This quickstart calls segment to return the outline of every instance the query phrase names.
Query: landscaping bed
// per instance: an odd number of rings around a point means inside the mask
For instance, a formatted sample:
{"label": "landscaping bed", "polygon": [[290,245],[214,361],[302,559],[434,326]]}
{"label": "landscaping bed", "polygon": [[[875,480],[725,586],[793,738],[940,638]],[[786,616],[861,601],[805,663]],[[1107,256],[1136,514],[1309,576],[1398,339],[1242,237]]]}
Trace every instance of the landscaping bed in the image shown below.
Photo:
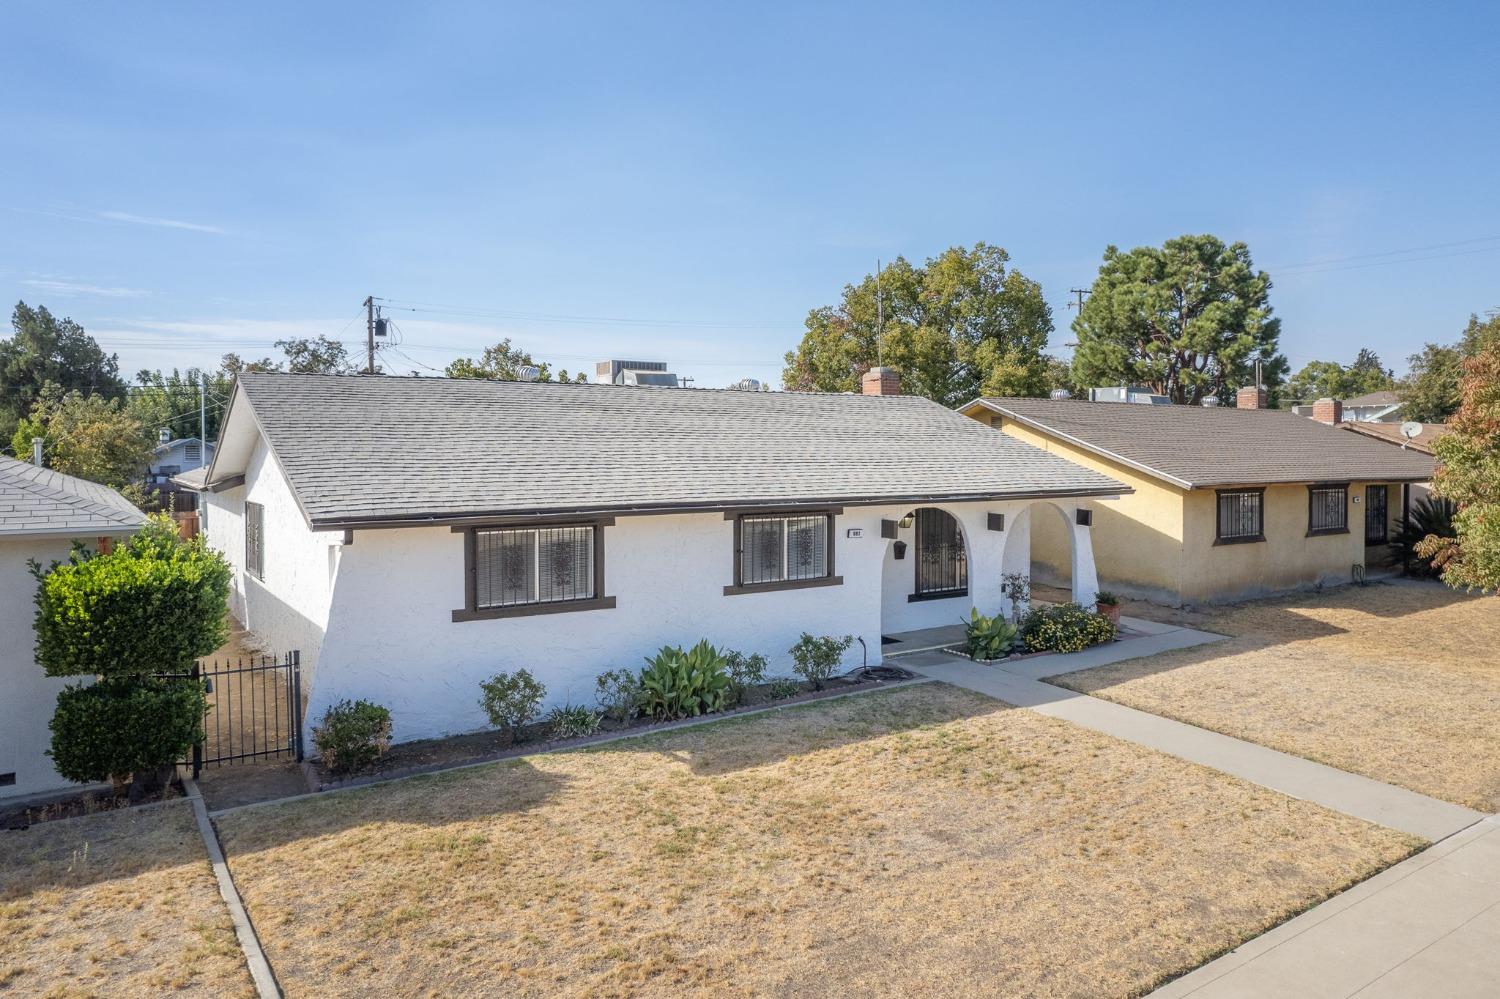
{"label": "landscaping bed", "polygon": [[1500,809],[1500,597],[1462,594],[1435,583],[1404,582],[1353,586],[1193,611],[1191,625],[1233,637],[1226,641],[1052,677],[1057,685],[1244,739],[1487,812]]}
{"label": "landscaping bed", "polygon": [[491,730],[440,738],[396,743],[369,764],[350,774],[336,774],[317,759],[303,764],[309,790],[315,791],[367,783],[392,777],[433,772],[454,767],[584,746],[616,738],[622,734],[666,729],[714,718],[723,718],[771,707],[787,706],[873,688],[905,685],[914,681],[887,681],[843,676],[828,679],[820,691],[807,681],[782,680],[760,684],[748,689],[742,703],[730,709],[694,719],[659,721],[642,715],[623,721],[610,717],[601,717],[597,734],[568,738],[553,738],[548,720],[522,725],[513,740],[509,733]]}
{"label": "landscaping bed", "polygon": [[279,980],[290,995],[465,994],[632,996],[801,994],[886,995],[1138,995],[1412,852],[1417,840],[1195,765],[943,684],[926,683],[644,735],[581,751],[551,753],[226,814],[216,821],[235,877]]}
{"label": "landscaping bed", "polygon": [[[126,790],[122,788],[75,793],[59,792],[59,797],[39,803],[17,806],[0,806],[0,830],[20,830],[39,823],[91,815],[137,806],[141,803],[130,801]],[[169,800],[183,795],[180,783],[174,779],[163,790],[157,800]]]}

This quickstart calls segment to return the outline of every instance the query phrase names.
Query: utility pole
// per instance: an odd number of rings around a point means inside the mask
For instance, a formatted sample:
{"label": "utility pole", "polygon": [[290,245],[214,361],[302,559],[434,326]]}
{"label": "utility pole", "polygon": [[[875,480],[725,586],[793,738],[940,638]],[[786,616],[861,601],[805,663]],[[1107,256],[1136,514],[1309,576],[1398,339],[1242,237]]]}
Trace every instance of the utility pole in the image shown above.
{"label": "utility pole", "polygon": [[206,463],[206,411],[205,388],[205,375],[200,369],[199,378],[200,424],[200,452],[204,457]]}
{"label": "utility pole", "polygon": [[372,376],[375,372],[375,314],[373,296],[367,296],[363,303],[367,312],[367,367],[365,373]]}
{"label": "utility pole", "polygon": [[1076,302],[1069,302],[1068,307],[1077,309],[1081,313],[1084,303],[1085,296],[1090,293],[1088,290],[1079,288],[1071,288],[1069,293],[1077,296]]}
{"label": "utility pole", "polygon": [[883,366],[883,354],[881,342],[883,331],[883,294],[881,282],[881,274],[882,266],[881,261],[877,258],[877,331],[876,336],[877,358],[877,366]]}

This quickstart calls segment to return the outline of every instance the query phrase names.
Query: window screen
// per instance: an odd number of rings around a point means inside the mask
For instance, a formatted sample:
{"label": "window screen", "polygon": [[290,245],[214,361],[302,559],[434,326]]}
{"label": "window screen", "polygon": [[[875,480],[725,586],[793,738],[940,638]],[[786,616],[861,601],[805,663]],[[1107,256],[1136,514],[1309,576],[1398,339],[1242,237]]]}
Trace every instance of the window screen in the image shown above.
{"label": "window screen", "polygon": [[828,577],[828,548],[830,517],[827,513],[790,516],[747,515],[740,518],[740,585],[750,585]]}
{"label": "window screen", "polygon": [[595,547],[594,526],[566,526],[560,527],[479,530],[475,532],[475,604],[479,609],[590,599],[596,595],[594,555]]}
{"label": "window screen", "polygon": [[1217,541],[1259,541],[1263,536],[1263,493],[1259,490],[1238,490],[1234,491],[1223,491],[1218,494]]}
{"label": "window screen", "polygon": [[263,506],[257,503],[245,502],[245,571],[259,579],[264,579]]}
{"label": "window screen", "polygon": [[1339,533],[1347,531],[1347,485],[1309,487],[1309,533]]}

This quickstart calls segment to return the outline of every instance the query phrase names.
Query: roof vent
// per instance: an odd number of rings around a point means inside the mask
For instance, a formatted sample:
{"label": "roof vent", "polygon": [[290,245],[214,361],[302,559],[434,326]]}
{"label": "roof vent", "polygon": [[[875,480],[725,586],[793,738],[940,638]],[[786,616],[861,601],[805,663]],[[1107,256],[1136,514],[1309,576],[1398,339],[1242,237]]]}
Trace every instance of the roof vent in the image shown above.
{"label": "roof vent", "polygon": [[1062,388],[1051,390],[1050,398],[1054,400],[1064,400],[1072,398],[1069,390]]}

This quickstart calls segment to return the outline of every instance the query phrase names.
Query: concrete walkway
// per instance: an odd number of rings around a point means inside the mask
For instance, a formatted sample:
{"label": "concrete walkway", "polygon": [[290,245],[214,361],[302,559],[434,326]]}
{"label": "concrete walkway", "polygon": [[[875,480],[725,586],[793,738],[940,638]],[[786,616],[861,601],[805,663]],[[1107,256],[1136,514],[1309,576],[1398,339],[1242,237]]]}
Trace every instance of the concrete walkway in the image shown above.
{"label": "concrete walkway", "polygon": [[1495,997],[1500,994],[1500,816],[1492,816],[1291,920],[1153,993],[1153,999],[1302,999],[1328,997],[1374,999]]}
{"label": "concrete walkway", "polygon": [[1482,813],[1249,742],[1041,682],[1035,676],[1055,675],[1222,639],[1218,636],[1181,628],[1163,628],[1153,635],[1099,646],[1076,654],[1040,657],[1014,663],[981,664],[943,652],[923,652],[899,658],[899,664],[927,676],[1219,770],[1295,797],[1432,841],[1443,839],[1485,818]]}

